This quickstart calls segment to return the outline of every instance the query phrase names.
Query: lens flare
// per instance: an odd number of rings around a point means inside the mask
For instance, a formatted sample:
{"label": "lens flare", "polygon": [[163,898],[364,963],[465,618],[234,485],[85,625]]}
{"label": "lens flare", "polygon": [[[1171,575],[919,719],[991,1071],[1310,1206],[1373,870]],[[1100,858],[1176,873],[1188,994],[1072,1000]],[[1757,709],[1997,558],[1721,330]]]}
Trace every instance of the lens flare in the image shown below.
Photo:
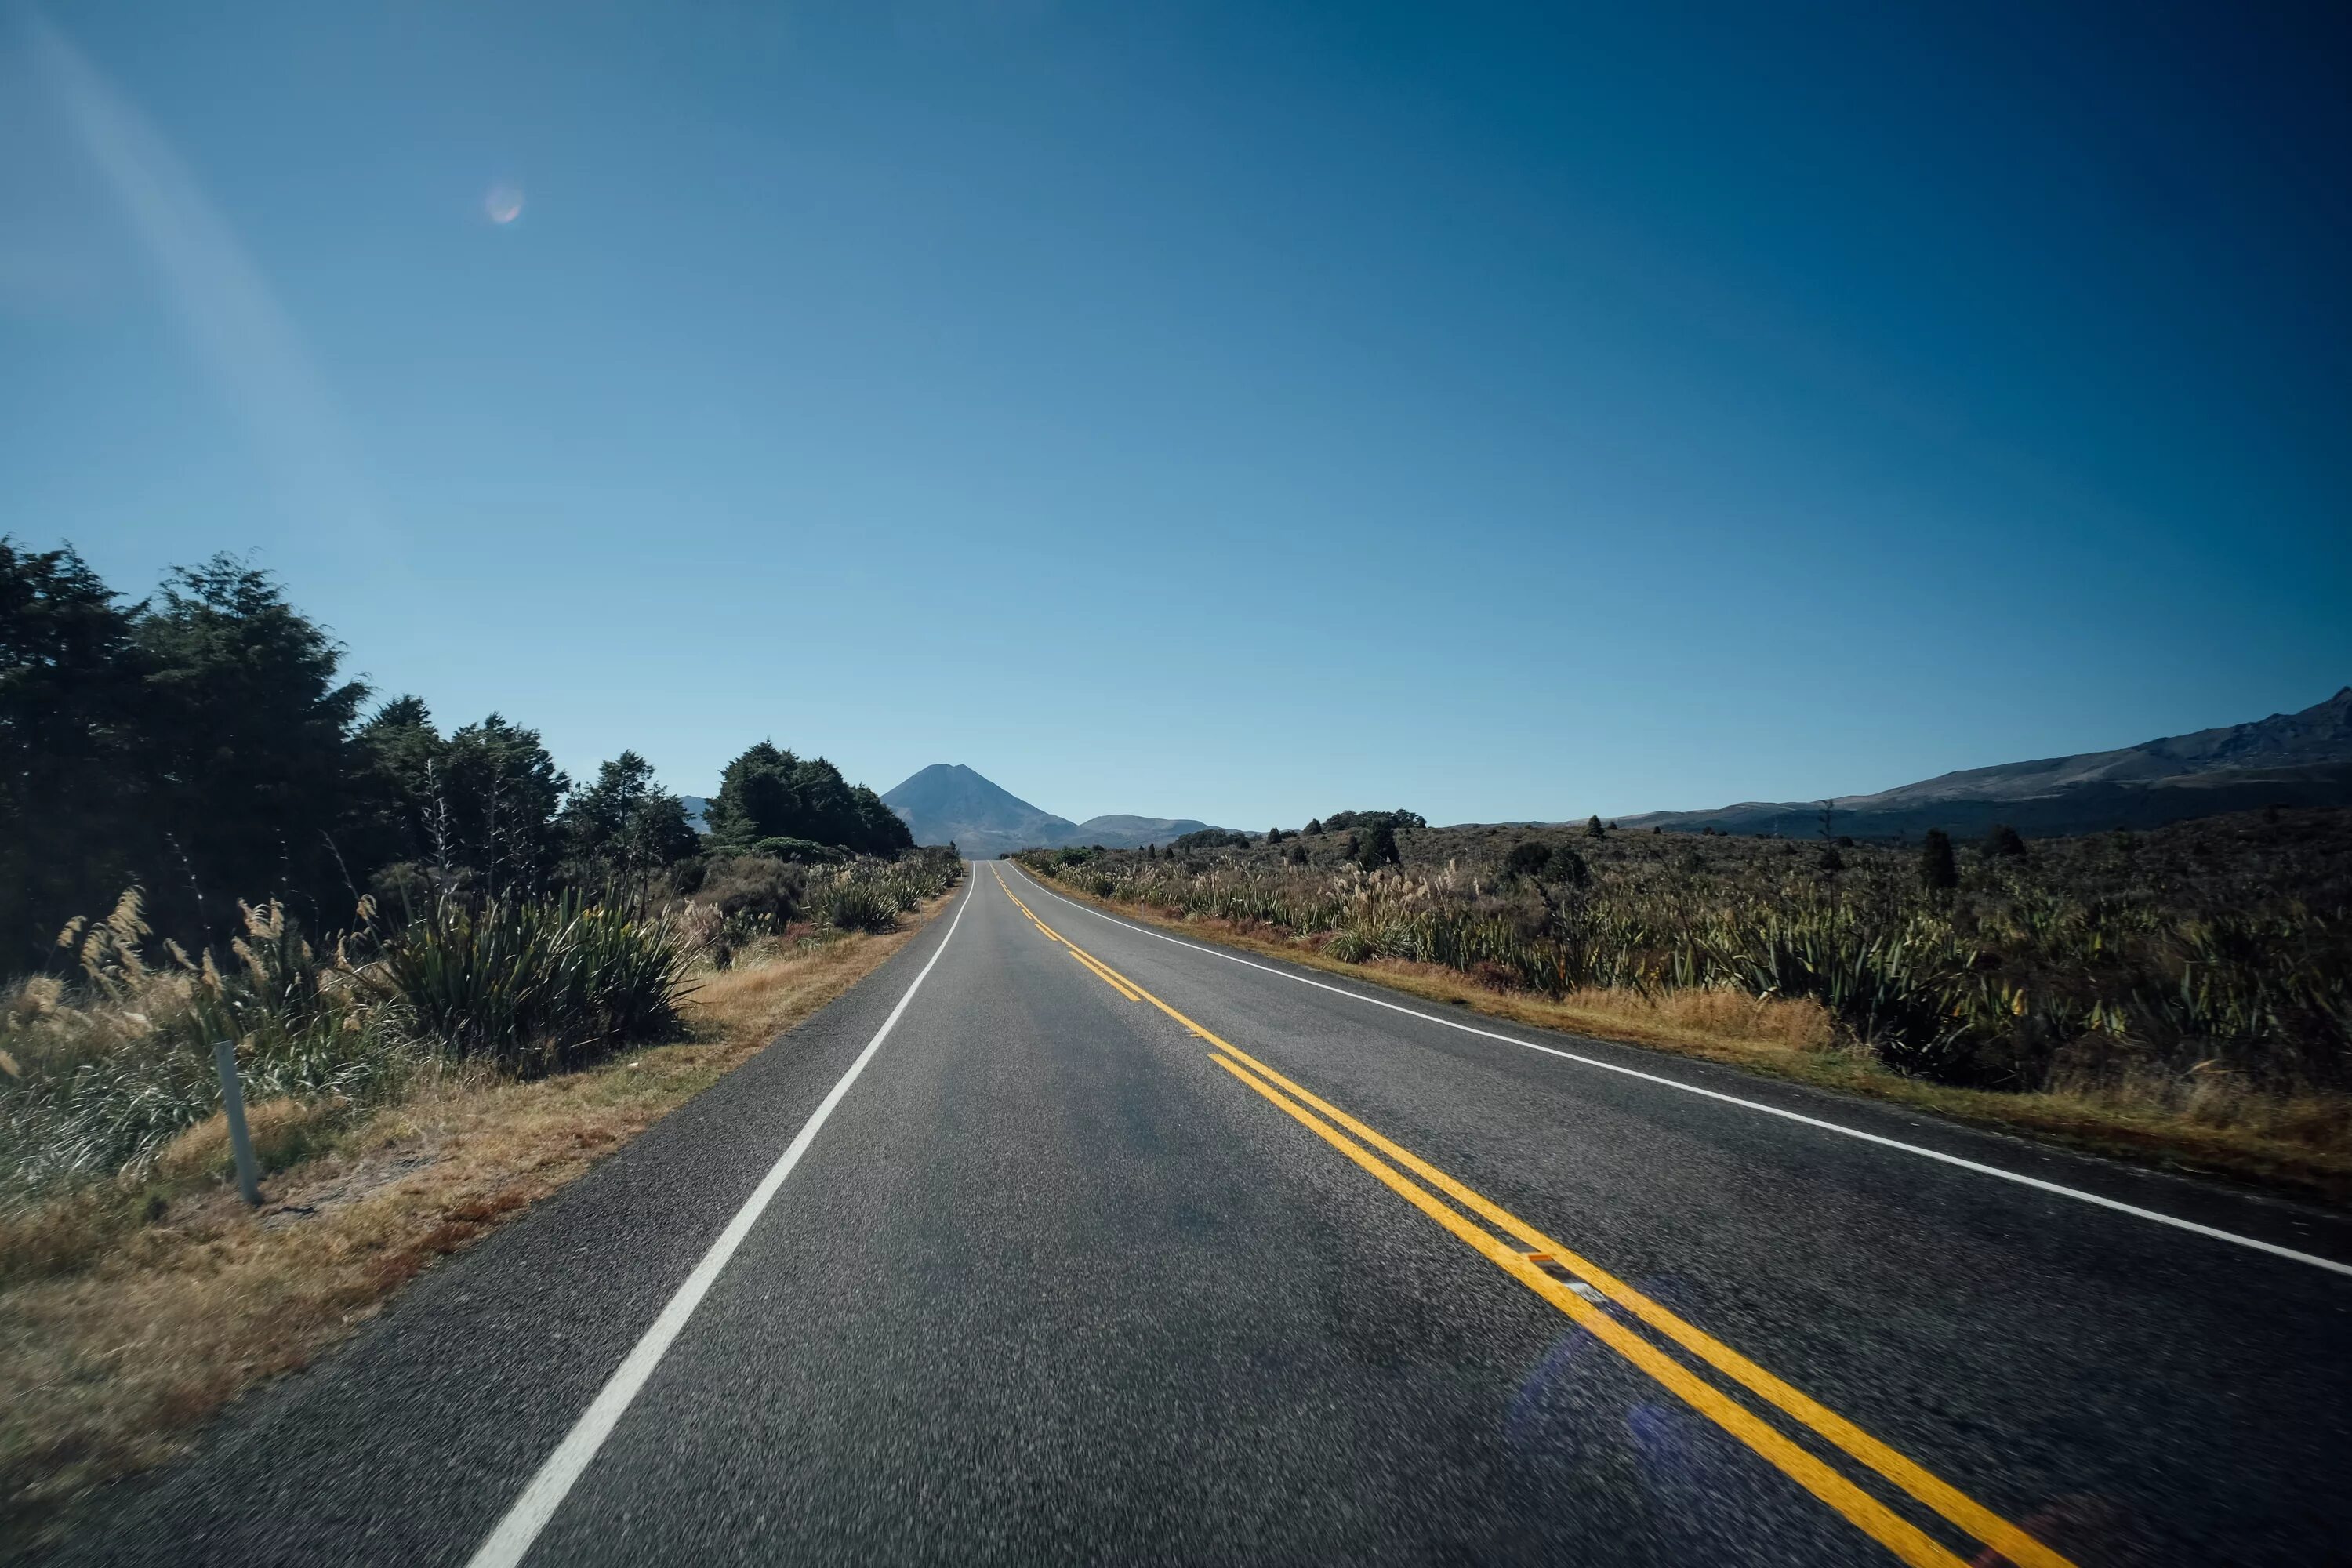
{"label": "lens flare", "polygon": [[523,194],[519,186],[505,182],[492,186],[483,198],[483,209],[492,223],[503,226],[514,223],[522,213],[524,203]]}

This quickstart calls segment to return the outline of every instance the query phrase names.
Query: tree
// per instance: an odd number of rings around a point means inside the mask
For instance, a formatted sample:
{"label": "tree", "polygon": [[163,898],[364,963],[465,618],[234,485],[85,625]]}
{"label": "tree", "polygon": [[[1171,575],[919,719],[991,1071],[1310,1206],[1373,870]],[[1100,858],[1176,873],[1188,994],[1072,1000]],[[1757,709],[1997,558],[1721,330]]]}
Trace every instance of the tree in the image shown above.
{"label": "tree", "polygon": [[342,650],[323,629],[291,607],[270,575],[223,552],[197,566],[173,568],[153,605],[136,618],[134,638],[145,689],[142,726],[147,822],[134,839],[157,928],[204,931],[204,900],[309,893],[340,880],[329,836],[341,816],[354,761],[351,731],[367,687],[337,679]]}
{"label": "tree", "polygon": [[2021,837],[2012,826],[1996,823],[1990,829],[1985,842],[1985,853],[1991,858],[2022,858],[2027,855],[2027,847]]}
{"label": "tree", "polygon": [[354,868],[369,871],[394,862],[435,863],[446,858],[440,841],[446,835],[445,804],[439,780],[446,746],[422,699],[407,694],[388,701],[358,728],[353,789],[339,839],[344,855]]}
{"label": "tree", "polygon": [[744,851],[765,838],[796,838],[858,852],[887,856],[914,845],[907,824],[867,787],[849,785],[835,766],[823,757],[803,761],[763,740],[728,763],[709,814],[712,840],[721,847]]}
{"label": "tree", "polygon": [[707,813],[713,842],[722,847],[743,849],[762,837],[809,836],[797,831],[802,816],[794,779],[799,759],[763,739],[730,762],[722,772],[719,789]]}
{"label": "tree", "polygon": [[687,820],[682,800],[658,788],[651,764],[634,751],[624,751],[618,758],[602,763],[596,782],[572,794],[562,813],[568,851],[584,860],[629,870],[670,865],[695,853],[699,840]]}
{"label": "tree", "polygon": [[1318,818],[1311,818],[1303,830],[1306,834],[1318,836],[1326,831],[1325,824]]}
{"label": "tree", "polygon": [[1589,819],[1586,830],[1587,837],[1599,838],[1605,837],[1605,830],[1600,818],[1595,815]]}
{"label": "tree", "polygon": [[1363,836],[1356,858],[1359,865],[1368,871],[1385,866],[1401,864],[1401,860],[1394,826],[1387,820],[1374,823]]}
{"label": "tree", "polygon": [[1309,863],[1308,852],[1304,845],[1294,843],[1288,853],[1288,863],[1295,866],[1304,866]]}
{"label": "tree", "polygon": [[1265,841],[1269,847],[1277,846],[1283,841],[1284,836],[1281,829],[1277,826],[1269,829]]}
{"label": "tree", "polygon": [[1581,856],[1572,847],[1561,846],[1549,858],[1545,873],[1547,879],[1567,887],[1581,888],[1589,882],[1589,868]]}
{"label": "tree", "polygon": [[1361,831],[1383,820],[1395,829],[1427,827],[1426,819],[1419,814],[1400,808],[1392,811],[1343,811],[1335,813],[1319,825],[1323,829]]}
{"label": "tree", "polygon": [[864,836],[859,847],[868,853],[887,857],[915,847],[912,832],[905,819],[880,799],[879,795],[866,785],[856,785],[851,791]]}
{"label": "tree", "polygon": [[28,967],[45,956],[58,928],[96,899],[109,898],[140,875],[134,842],[145,836],[141,740],[144,682],[133,639],[134,618],[143,606],[125,606],[70,547],[36,554],[0,535],[0,973]]}
{"label": "tree", "polygon": [[446,741],[436,773],[436,826],[446,818],[436,849],[452,862],[482,871],[488,891],[539,888],[553,868],[561,847],[558,816],[569,783],[546,750],[538,732],[518,726],[494,712],[479,722],[459,729]]}
{"label": "tree", "polygon": [[1932,893],[1946,893],[1958,886],[1958,868],[1950,838],[1943,829],[1928,829],[1923,839],[1920,872],[1923,886]]}

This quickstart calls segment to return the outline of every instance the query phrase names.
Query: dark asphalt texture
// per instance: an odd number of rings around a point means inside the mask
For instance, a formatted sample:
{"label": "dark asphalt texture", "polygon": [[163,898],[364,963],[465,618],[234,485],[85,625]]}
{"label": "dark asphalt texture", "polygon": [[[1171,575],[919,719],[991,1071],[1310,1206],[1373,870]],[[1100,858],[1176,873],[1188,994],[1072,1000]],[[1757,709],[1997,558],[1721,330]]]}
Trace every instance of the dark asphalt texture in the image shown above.
{"label": "dark asphalt texture", "polygon": [[[1148,1562],[1885,1563],[1886,1551],[1209,1059],[1209,1047],[1150,1005],[1126,1001],[1029,923],[982,863],[942,959],[538,1540],[530,1563]],[[1004,867],[1003,876],[1049,925],[1187,1015],[1594,1260],[2084,1565],[2352,1561],[2352,1279],[1400,1014],[1164,940],[1059,899]],[[79,1563],[464,1563],[856,1057],[950,930],[945,916],[863,984],[547,1204],[416,1283],[341,1351],[238,1404],[185,1462],[113,1489],[56,1559]],[[2337,1259],[2352,1260],[2352,1224],[2321,1212],[2109,1164],[1673,1058],[1496,1025],[1494,1028]],[[1979,1548],[1872,1477],[1870,1489],[1973,1562]]]}

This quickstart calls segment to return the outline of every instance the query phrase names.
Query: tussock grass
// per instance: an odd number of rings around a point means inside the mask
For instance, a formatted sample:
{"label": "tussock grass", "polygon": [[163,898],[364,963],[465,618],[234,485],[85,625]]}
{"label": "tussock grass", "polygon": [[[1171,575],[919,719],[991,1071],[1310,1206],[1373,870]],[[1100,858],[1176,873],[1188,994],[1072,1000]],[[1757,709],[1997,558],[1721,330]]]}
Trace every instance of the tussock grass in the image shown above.
{"label": "tussock grass", "polygon": [[1161,929],[1362,980],[1513,1022],[1662,1049],[1847,1093],[1927,1110],[1963,1122],[2035,1136],[2096,1153],[2253,1183],[2340,1206],[2352,1203],[2352,1095],[2330,1089],[2263,1089],[2216,1062],[2183,1067],[2142,1058],[2123,1068],[2080,1055],[2035,1090],[2001,1090],[1941,1083],[1893,1068],[1817,1000],[1754,996],[1725,984],[1703,988],[1579,987],[1556,995],[1512,984],[1507,973],[1367,954],[1352,961],[1325,932],[1300,937],[1265,919],[1234,920],[1107,896],[1072,877],[1048,878],[1055,890]]}
{"label": "tussock grass", "polygon": [[936,894],[888,934],[831,932],[760,942],[726,971],[700,970],[680,1004],[684,1038],[630,1049],[577,1071],[520,1078],[488,1058],[435,1058],[413,1070],[399,1098],[352,1116],[287,1098],[252,1107],[257,1136],[282,1160],[263,1211],[248,1212],[219,1177],[227,1162],[217,1114],[181,1130],[132,1180],[84,1185],[0,1215],[0,1540],[30,1550],[66,1527],[68,1504],[92,1486],[181,1453],[204,1422],[244,1388],[302,1365],[351,1331],[415,1274],[562,1186],[855,984],[902,946],[945,900]]}

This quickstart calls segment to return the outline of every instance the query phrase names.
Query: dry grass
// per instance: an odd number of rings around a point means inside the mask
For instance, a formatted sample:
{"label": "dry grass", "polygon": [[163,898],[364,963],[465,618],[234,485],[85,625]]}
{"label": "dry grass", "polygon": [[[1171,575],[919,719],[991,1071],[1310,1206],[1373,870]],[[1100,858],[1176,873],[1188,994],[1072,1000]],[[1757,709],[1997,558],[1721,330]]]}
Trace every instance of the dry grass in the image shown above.
{"label": "dry grass", "polygon": [[[159,1163],[202,1186],[165,1200],[162,1187],[84,1193],[6,1221],[0,1244],[10,1263],[0,1290],[0,1540],[30,1549],[62,1528],[62,1509],[87,1488],[171,1457],[230,1398],[258,1382],[300,1366],[352,1330],[417,1272],[563,1186],[875,969],[946,902],[940,898],[894,935],[850,936],[706,976],[687,1005],[692,1039],[642,1050],[585,1071],[519,1083],[475,1067],[429,1075],[410,1097],[335,1137],[326,1151],[298,1159],[268,1184],[266,1208],[250,1213],[212,1174],[226,1163],[217,1120],[184,1132]],[[288,1102],[255,1108],[256,1131],[279,1149],[302,1137],[307,1119]]]}
{"label": "dry grass", "polygon": [[1105,900],[1056,882],[1051,891],[1152,926],[1395,989],[1514,1022],[1675,1052],[1828,1089],[1929,1110],[1953,1120],[2149,1164],[2248,1182],[2338,1206],[2352,1204],[2352,1099],[2335,1094],[2259,1094],[2226,1073],[2087,1070],[2062,1076],[2045,1092],[2018,1093],[1948,1087],[1888,1070],[1862,1049],[1835,1044],[1829,1016],[1816,1003],[1754,999],[1728,991],[1666,992],[1650,999],[1630,991],[1579,991],[1561,1000],[1487,985],[1450,967],[1383,960],[1351,964],[1272,930],[1211,919],[1179,920],[1149,907]]}

